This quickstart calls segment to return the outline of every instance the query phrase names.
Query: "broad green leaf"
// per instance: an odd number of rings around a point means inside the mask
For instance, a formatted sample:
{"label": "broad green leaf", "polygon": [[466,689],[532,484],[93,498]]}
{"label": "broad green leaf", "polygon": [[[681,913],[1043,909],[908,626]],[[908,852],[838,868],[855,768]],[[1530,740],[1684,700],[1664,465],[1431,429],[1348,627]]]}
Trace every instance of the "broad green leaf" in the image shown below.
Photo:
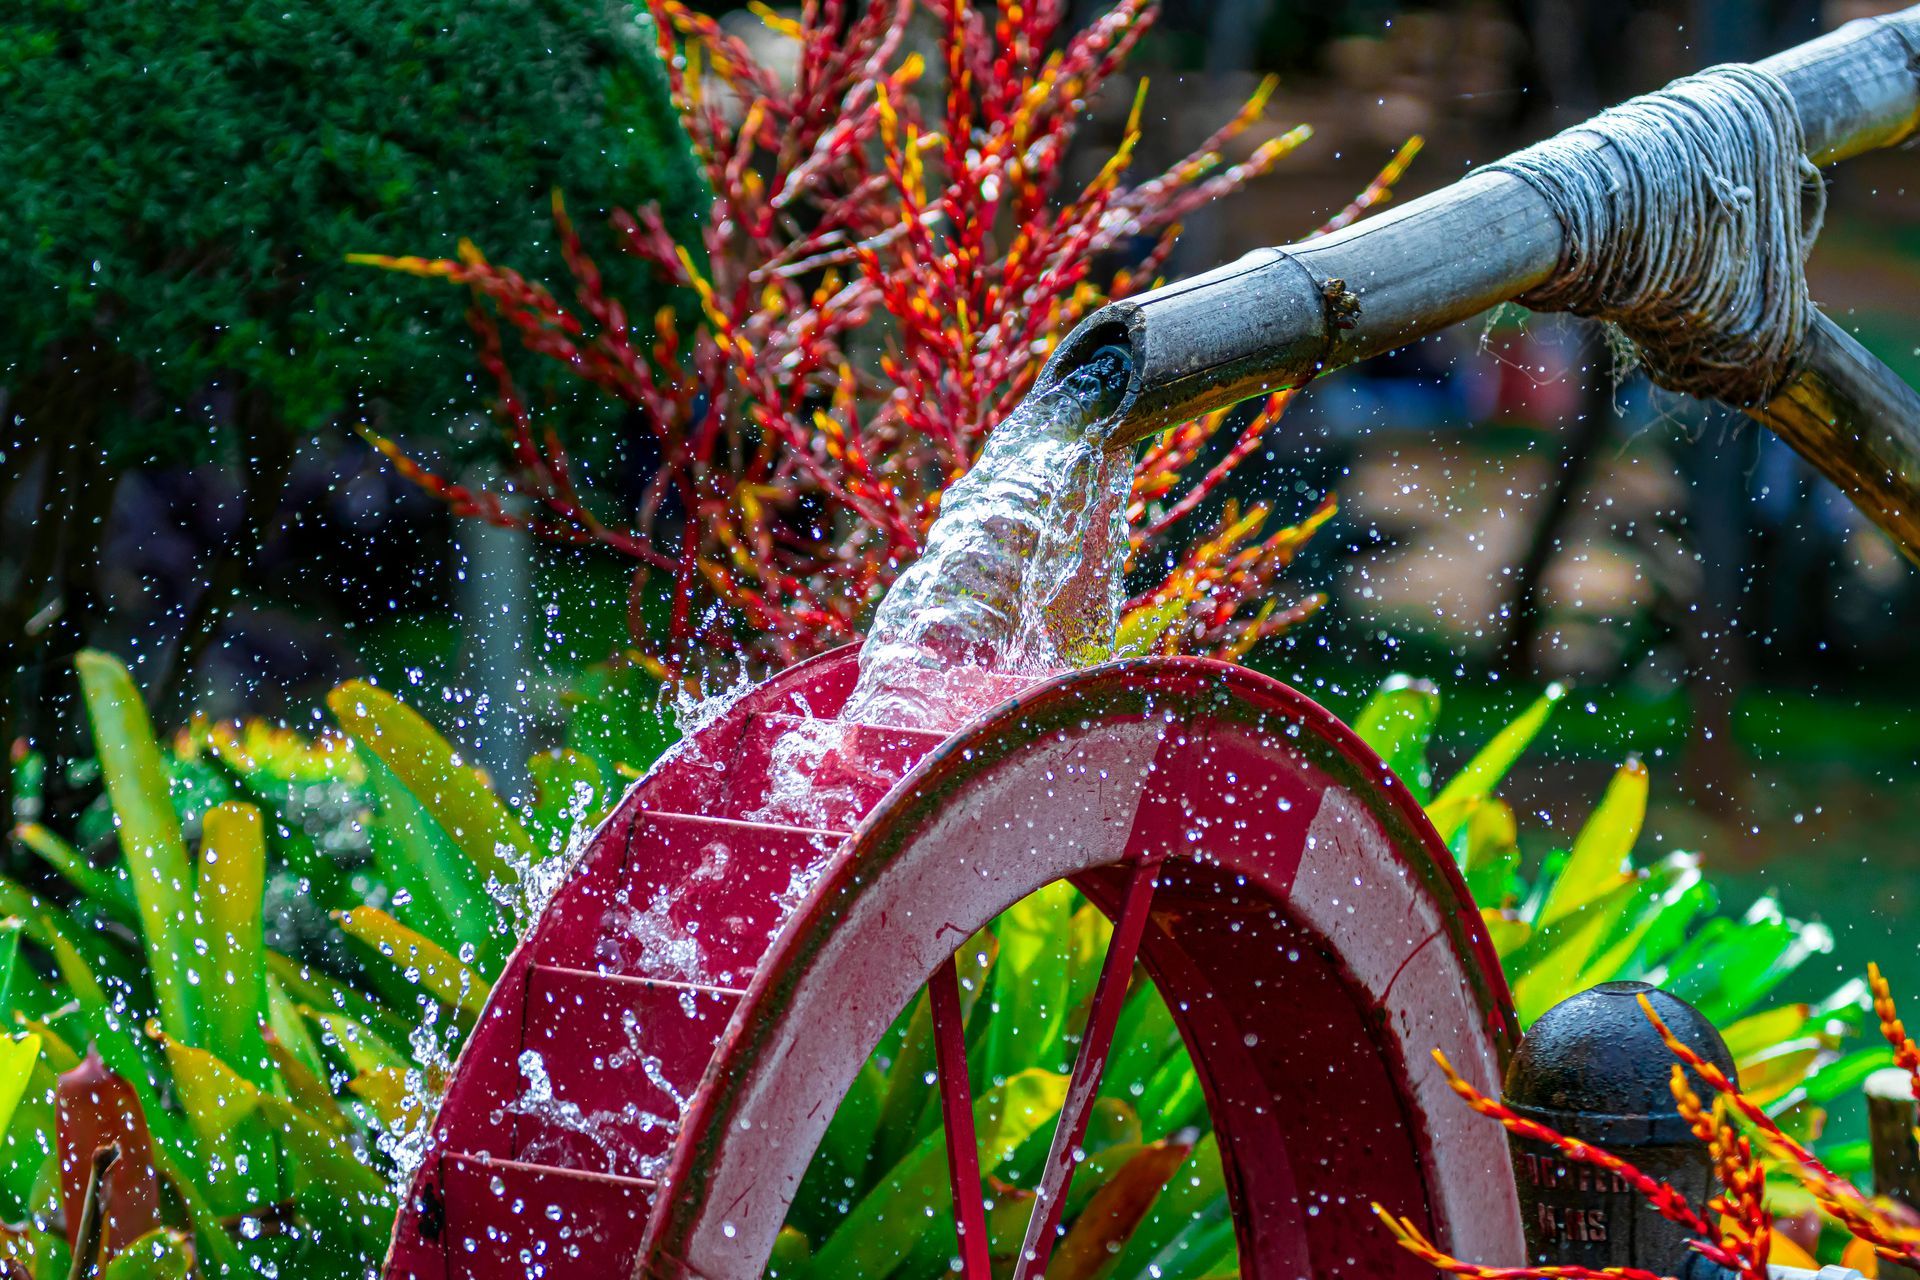
{"label": "broad green leaf", "polygon": [[418,1125],[426,1115],[426,1101],[413,1086],[409,1078],[413,1073],[410,1068],[389,1066],[374,1068],[353,1077],[348,1083],[348,1089],[355,1097],[366,1103],[389,1129],[410,1129]]}
{"label": "broad green leaf", "polygon": [[1433,777],[1426,753],[1439,716],[1441,697],[1438,687],[1429,681],[1395,674],[1387,679],[1351,724],[1354,731],[1385,763],[1421,804],[1431,796]]}
{"label": "broad green leaf", "polygon": [[1690,854],[1675,851],[1650,868],[1641,882],[1635,903],[1624,916],[1613,936],[1604,942],[1576,980],[1578,990],[1620,977],[1634,963],[1647,939],[1671,911],[1690,913],[1695,890],[1702,878],[1697,858]]}
{"label": "broad green leaf", "polygon": [[[46,902],[6,876],[0,874],[0,913],[17,920],[28,940],[51,952],[57,938],[77,955],[86,957],[90,969],[109,979],[134,987],[137,970],[123,951],[99,934],[82,932],[66,912],[56,905]],[[15,981],[24,983],[33,981],[31,967],[16,965],[13,974]]]}
{"label": "broad green leaf", "polygon": [[[856,1205],[837,1230],[817,1248],[804,1274],[814,1280],[880,1280],[911,1252],[923,1232],[933,1223],[936,1208],[951,1205],[952,1188],[947,1168],[945,1133],[943,1129],[930,1133]],[[1033,1132],[1054,1120],[1066,1095],[1067,1077],[1050,1071],[1022,1071],[974,1102],[974,1116],[982,1173],[990,1174],[1015,1153]]]}
{"label": "broad green leaf", "polygon": [[1768,1047],[1799,1035],[1811,1020],[1812,1007],[1804,1003],[1795,1003],[1747,1016],[1723,1029],[1723,1039],[1736,1064],[1746,1057],[1762,1051]]}
{"label": "broad green leaf", "polygon": [[154,1169],[186,1207],[188,1217],[193,1224],[203,1270],[210,1277],[241,1277],[252,1273],[245,1263],[238,1248],[221,1224],[221,1215],[202,1190],[198,1180],[183,1170],[164,1144],[153,1150]]}
{"label": "broad green leaf", "polygon": [[319,1011],[344,1013],[373,1030],[389,1045],[407,1045],[414,1028],[414,1010],[401,1011],[382,1003],[314,968],[269,949],[266,961],[273,980],[295,1006],[305,1005]]}
{"label": "broad green leaf", "polygon": [[368,752],[367,778],[377,807],[365,826],[369,847],[390,889],[408,900],[395,911],[405,922],[452,951],[469,948],[479,956],[508,945],[513,931],[498,928],[499,908],[486,891],[484,875],[392,771]]}
{"label": "broad green leaf", "polygon": [[385,763],[483,873],[508,886],[519,881],[520,869],[536,857],[536,845],[529,834],[485,784],[477,770],[461,762],[451,744],[431,727],[426,720],[385,691],[362,681],[349,681],[328,694],[328,704],[338,722],[359,743]]}
{"label": "broad green leaf", "polygon": [[1565,687],[1555,682],[1520,716],[1494,736],[1446,785],[1428,807],[1428,814],[1443,840],[1450,843],[1477,804],[1493,793],[1510,769],[1546,724],[1555,705],[1565,694]]}
{"label": "broad green leaf", "polygon": [[1832,933],[1820,924],[1788,921],[1771,895],[1760,898],[1738,922],[1716,917],[1668,963],[1665,973],[1654,979],[1717,1023],[1731,1022],[1749,1011],[1777,985],[1812,956],[1832,951]]}
{"label": "broad green leaf", "polygon": [[528,761],[528,770],[534,789],[533,816],[550,852],[558,852],[573,833],[595,821],[609,801],[609,791],[597,762],[582,752],[559,748],[534,755]]}
{"label": "broad green leaf", "polygon": [[993,1006],[984,1044],[984,1085],[1007,1079],[1028,1066],[1061,1072],[1071,1068],[1074,1048],[1063,1039],[1070,1007],[1072,916],[1076,894],[1069,882],[1058,881],[1033,892],[1002,914],[995,928],[1000,947],[990,980]]}
{"label": "broad green leaf", "polygon": [[[1181,1045],[1179,1032],[1157,986],[1142,980],[1131,989],[1118,1020],[1106,1070],[1101,1081],[1101,1096],[1121,1098],[1137,1104],[1170,1052]],[[1163,1117],[1145,1110],[1141,1114],[1147,1137],[1165,1137],[1169,1131]]]}
{"label": "broad green leaf", "polygon": [[1463,828],[1453,841],[1457,859],[1470,893],[1477,903],[1490,907],[1502,906],[1520,860],[1516,819],[1509,805],[1495,798],[1487,798],[1473,808]]}
{"label": "broad green leaf", "polygon": [[85,960],[58,934],[51,949],[63,981],[76,1001],[79,1024],[96,1053],[117,1078],[127,1083],[136,1092],[142,1110],[154,1126],[170,1130],[174,1121],[161,1106],[153,1082],[164,1078],[164,1065],[127,1011],[111,1000]]}
{"label": "broad green leaf", "polygon": [[1615,930],[1633,904],[1642,886],[1637,880],[1621,884],[1608,893],[1543,928],[1537,928],[1528,942],[1504,961],[1511,980],[1514,1005],[1524,1026],[1564,999],[1580,990],[1577,979],[1598,947]]}
{"label": "broad green leaf", "polygon": [[406,1065],[408,1059],[364,1024],[347,1015],[309,1008],[303,1011],[323,1029],[323,1043],[336,1049],[355,1075],[371,1072],[386,1067],[400,1067]]}
{"label": "broad green leaf", "polygon": [[0,1038],[0,1132],[4,1132],[10,1124],[25,1092],[39,1057],[42,1042],[39,1036],[29,1033],[16,1038]]}
{"label": "broad green leaf", "polygon": [[179,1098],[196,1133],[208,1140],[226,1136],[243,1120],[257,1113],[260,1105],[260,1092],[234,1068],[211,1052],[184,1045],[162,1034],[161,1040]]}
{"label": "broad green leaf", "polygon": [[926,1084],[935,1067],[930,1004],[924,990],[912,1004],[903,1038],[887,1072],[887,1081],[863,1184],[868,1185],[907,1154],[919,1138],[919,1119],[927,1110],[937,1106],[937,1091]]}
{"label": "broad green leaf", "polygon": [[769,1261],[767,1273],[768,1280],[778,1280],[782,1277],[795,1276],[801,1273],[811,1256],[811,1247],[807,1237],[789,1226],[783,1226],[776,1239]]}
{"label": "broad green leaf", "polygon": [[1547,927],[1582,906],[1616,889],[1623,879],[1630,855],[1644,823],[1649,785],[1648,771],[1638,757],[1630,757],[1614,776],[1600,802],[1579,833],[1565,863],[1549,891],[1536,922]]}
{"label": "broad green leaf", "polygon": [[312,1039],[303,1015],[277,979],[270,973],[266,979],[267,999],[267,1030],[264,1036],[270,1055],[283,1076],[289,1076],[290,1064],[298,1064],[308,1075],[317,1076],[325,1072],[324,1061]]}
{"label": "broad green leaf", "polygon": [[[11,917],[0,920],[0,1016],[14,1009],[14,980],[18,961],[20,937],[25,924],[18,918]],[[0,1124],[0,1130],[4,1130],[4,1124]]]}
{"label": "broad green leaf", "polygon": [[197,880],[199,918],[209,970],[202,992],[202,1015],[211,1052],[255,1083],[265,1084],[273,1071],[260,1030],[266,1018],[266,976],[263,910],[266,850],[260,811],[250,804],[227,803],[213,807],[203,818],[201,858]]}
{"label": "broad green leaf", "polygon": [[384,1242],[393,1217],[392,1192],[382,1174],[364,1160],[356,1148],[346,1139],[277,1095],[261,1092],[261,1109],[281,1134],[289,1154],[288,1165],[293,1174],[295,1201],[303,1217],[326,1231],[333,1231],[360,1250],[378,1249]]}
{"label": "broad green leaf", "polygon": [[72,1267],[69,1246],[61,1235],[28,1225],[17,1227],[0,1225],[0,1259],[16,1264],[21,1269],[20,1274],[35,1280],[68,1280]]}
{"label": "broad green leaf", "polygon": [[183,1233],[162,1227],[149,1232],[131,1243],[98,1272],[99,1280],[186,1280],[194,1258]]}
{"label": "broad green leaf", "polygon": [[76,657],[82,688],[141,923],[141,931],[162,1023],[171,1035],[188,1043],[199,1043],[198,1018],[190,974],[192,882],[186,849],[169,792],[168,774],[143,701],[126,668],[113,656],[89,649]]}
{"label": "broad green leaf", "polygon": [[[1821,1067],[1803,1081],[1804,1101],[1819,1105],[1825,1105],[1850,1096],[1863,1086],[1867,1078],[1879,1070],[1894,1065],[1892,1051],[1886,1044],[1857,1050]],[[1741,1083],[1745,1085],[1746,1067],[1741,1064]]]}
{"label": "broad green leaf", "polygon": [[231,1213],[274,1197],[279,1186],[280,1149],[270,1128],[251,1119],[259,1113],[263,1093],[231,1066],[209,1051],[180,1044],[154,1029],[165,1051],[176,1092],[199,1142],[199,1153],[208,1168],[202,1185],[218,1209]]}
{"label": "broad green leaf", "polygon": [[1803,1082],[1826,1050],[1826,1044],[1818,1037],[1804,1037],[1771,1046],[1738,1065],[1740,1090],[1751,1100],[1764,1106],[1780,1099]]}
{"label": "broad green leaf", "polygon": [[475,1016],[483,1009],[491,984],[438,944],[399,923],[386,913],[370,907],[360,907],[334,914],[344,932],[366,943],[399,968],[405,976],[449,1009]]}
{"label": "broad green leaf", "polygon": [[1531,925],[1504,912],[1488,908],[1481,908],[1481,918],[1497,954],[1505,966],[1510,956],[1524,946],[1533,933]]}

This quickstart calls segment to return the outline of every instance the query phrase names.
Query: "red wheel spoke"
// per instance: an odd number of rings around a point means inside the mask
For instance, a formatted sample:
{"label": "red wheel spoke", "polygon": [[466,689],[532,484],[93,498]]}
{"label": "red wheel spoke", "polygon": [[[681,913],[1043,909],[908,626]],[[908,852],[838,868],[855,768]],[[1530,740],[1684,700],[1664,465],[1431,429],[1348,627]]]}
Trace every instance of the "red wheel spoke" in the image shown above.
{"label": "red wheel spoke", "polygon": [[1085,1031],[1035,1199],[1013,1280],[1036,1280],[1044,1276],[1063,1209],[1063,1203],[1077,1164],[1076,1158],[1099,1087],[1155,889],[1160,859],[1151,857],[1135,864],[1099,977]]}
{"label": "red wheel spoke", "polygon": [[929,981],[928,991],[957,1228],[965,1280],[990,1280],[991,1268],[982,1186],[956,966],[950,955]]}

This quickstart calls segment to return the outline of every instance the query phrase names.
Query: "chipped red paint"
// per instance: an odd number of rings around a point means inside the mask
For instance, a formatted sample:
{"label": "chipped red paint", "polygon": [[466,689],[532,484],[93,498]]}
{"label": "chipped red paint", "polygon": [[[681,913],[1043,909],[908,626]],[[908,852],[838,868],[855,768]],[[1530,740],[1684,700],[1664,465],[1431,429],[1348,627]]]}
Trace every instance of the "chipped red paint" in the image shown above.
{"label": "chipped red paint", "polygon": [[[1492,1091],[1517,1033],[1501,971],[1451,860],[1414,800],[1352,733],[1310,700],[1273,680],[1216,662],[1154,658],[1115,663],[1040,683],[949,735],[860,727],[844,754],[842,798],[814,830],[745,821],[766,798],[770,746],[800,718],[833,715],[852,687],[855,654],[847,649],[798,665],[753,691],[629,792],[497,984],[435,1121],[433,1152],[415,1177],[388,1262],[388,1280],[494,1280],[508,1276],[744,1280],[760,1275],[787,1206],[834,1108],[887,1025],[967,937],[1030,891],[1064,877],[1117,917],[1137,861],[1162,859],[1138,949],[1182,1027],[1218,1130],[1246,1278],[1355,1275],[1417,1279],[1425,1270],[1374,1228],[1368,1201],[1411,1215],[1456,1254],[1518,1263],[1520,1227],[1506,1145],[1457,1106],[1426,1053],[1440,1047],[1475,1084]],[[526,1087],[517,1062],[526,1048],[540,1049],[559,1098],[613,1117],[587,1137],[505,1109]],[[615,923],[636,911],[660,928],[652,947],[622,938]],[[688,1098],[677,1138],[645,1117],[672,1110],[671,1093]],[[634,1046],[658,1060],[655,1072],[634,1065]]]}

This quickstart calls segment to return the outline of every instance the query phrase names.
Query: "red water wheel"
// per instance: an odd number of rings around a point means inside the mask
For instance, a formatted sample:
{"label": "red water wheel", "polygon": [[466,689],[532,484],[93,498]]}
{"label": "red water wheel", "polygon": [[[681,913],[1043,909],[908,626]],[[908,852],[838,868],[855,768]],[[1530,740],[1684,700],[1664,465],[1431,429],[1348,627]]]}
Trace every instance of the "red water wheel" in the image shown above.
{"label": "red water wheel", "polygon": [[1367,1206],[1378,1199],[1465,1256],[1518,1263],[1522,1238],[1503,1135],[1453,1100],[1427,1054],[1438,1047],[1481,1088],[1493,1089],[1517,1032],[1499,967],[1449,857],[1414,801],[1346,727],[1293,689],[1235,667],[1181,658],[1119,662],[1038,684],[951,735],[840,725],[808,827],[753,821],[770,797],[774,745],[789,733],[819,733],[852,689],[856,660],[844,650],[793,668],[751,692],[628,793],[509,965],[460,1059],[396,1230],[387,1277],[753,1280],[762,1274],[789,1205],[836,1107],[889,1026],[925,987],[930,995],[961,1261],[967,1280],[990,1276],[953,959],[956,948],[1029,892],[1068,879],[1115,925],[1015,1275],[1040,1277],[1129,974],[1141,963],[1171,1008],[1205,1092],[1246,1280],[1346,1275],[1416,1279],[1428,1271],[1385,1241]]}

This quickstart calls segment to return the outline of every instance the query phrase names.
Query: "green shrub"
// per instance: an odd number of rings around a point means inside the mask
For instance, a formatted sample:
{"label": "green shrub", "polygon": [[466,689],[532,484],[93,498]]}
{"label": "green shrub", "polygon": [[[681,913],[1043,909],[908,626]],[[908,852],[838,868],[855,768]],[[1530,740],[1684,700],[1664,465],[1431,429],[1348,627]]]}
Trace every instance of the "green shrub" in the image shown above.
{"label": "green shrub", "polygon": [[473,408],[466,356],[443,342],[462,302],[345,262],[347,254],[400,246],[449,254],[461,233],[512,249],[528,271],[561,273],[548,200],[564,190],[584,227],[596,227],[595,208],[659,201],[676,230],[687,231],[704,198],[643,22],[616,0],[328,0],[292,5],[256,0],[17,0],[0,19],[0,165],[10,196],[0,227],[0,294],[9,304],[0,334],[0,377],[31,430],[73,429],[41,414],[97,418],[110,465],[210,456],[220,445],[209,404],[239,396],[231,417],[247,433],[311,430],[368,396],[389,400],[406,431]]}

